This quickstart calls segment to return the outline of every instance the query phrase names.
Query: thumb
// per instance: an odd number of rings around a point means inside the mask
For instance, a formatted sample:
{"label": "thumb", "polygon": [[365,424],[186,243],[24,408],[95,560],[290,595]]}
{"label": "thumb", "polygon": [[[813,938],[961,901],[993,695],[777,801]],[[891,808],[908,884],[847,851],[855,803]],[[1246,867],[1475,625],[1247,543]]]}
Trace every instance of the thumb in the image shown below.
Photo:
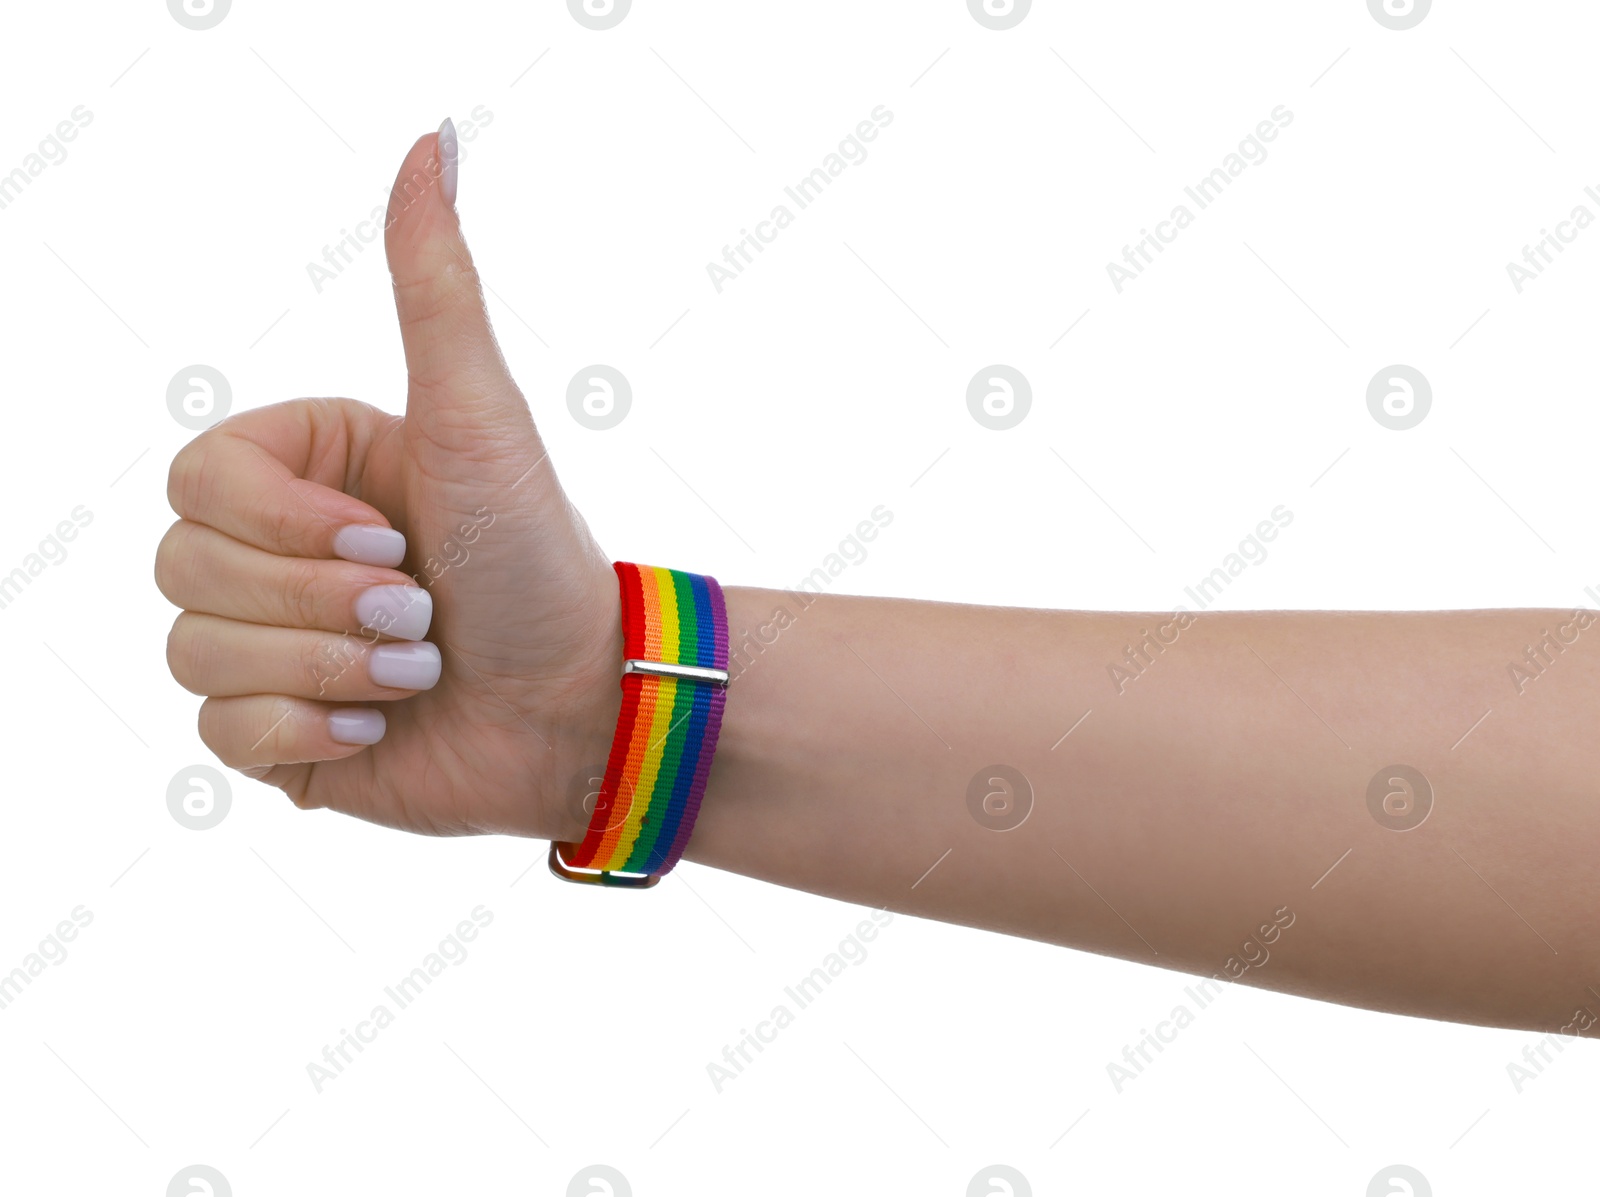
{"label": "thumb", "polygon": [[463,239],[455,204],[460,153],[453,123],[447,119],[438,133],[422,136],[407,154],[392,189],[387,214],[385,240],[409,378],[407,424],[445,453],[472,452],[481,460],[486,445],[499,442],[519,457],[526,455],[533,430],[526,403],[508,371],[488,319],[478,273]]}

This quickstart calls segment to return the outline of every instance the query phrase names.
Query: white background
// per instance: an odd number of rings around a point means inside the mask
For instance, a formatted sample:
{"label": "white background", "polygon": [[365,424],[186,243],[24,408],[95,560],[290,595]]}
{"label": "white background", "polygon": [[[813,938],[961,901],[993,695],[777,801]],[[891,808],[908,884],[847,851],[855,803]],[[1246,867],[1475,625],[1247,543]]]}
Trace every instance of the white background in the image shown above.
{"label": "white background", "polygon": [[[240,1193],[561,1193],[591,1163],[619,1168],[636,1194],[965,1193],[982,1168],[1004,1162],[1044,1193],[1123,1191],[1362,1193],[1386,1165],[1409,1163],[1441,1194],[1569,1189],[1592,1165],[1594,1051],[1579,1043],[1517,1093],[1505,1069],[1533,1036],[1366,1013],[1234,986],[1120,1095],[1105,1066],[1184,998],[1180,974],[902,917],[734,1083],[716,1093],[705,1068],[853,930],[864,911],[689,864],[648,895],[599,893],[551,879],[536,841],[429,841],[294,807],[277,792],[231,774],[232,809],[211,831],[187,830],[167,812],[168,783],[210,759],[163,655],[172,612],[150,581],[168,460],[190,435],[167,412],[168,381],[197,362],[227,376],[234,411],[302,395],[353,395],[399,411],[405,375],[379,246],[317,292],[306,267],[383,200],[405,149],[447,115],[493,114],[466,148],[459,201],[503,344],[570,493],[611,555],[708,571],[728,584],[793,585],[880,503],[894,522],[835,586],[844,592],[1090,609],[1171,610],[1278,503],[1295,519],[1219,606],[1360,608],[1592,605],[1593,299],[1600,231],[1587,231],[1519,295],[1505,268],[1600,182],[1592,140],[1593,6],[1454,0],[1406,32],[1384,28],[1363,3],[1039,4],[1012,30],[985,29],[960,1],[638,4],[613,30],[587,30],[559,3],[238,3],[215,29],[187,30],[158,1],[10,5],[0,55],[0,175],[20,166],[79,104],[93,120],[0,214],[0,317],[7,369],[2,574],[19,565],[80,504],[94,519],[0,616],[6,667],[7,820],[0,846],[0,972],[11,970],[80,904],[94,921],[0,1016],[0,1130],[7,1192],[161,1194],[187,1164],[210,1164]],[[495,916],[469,951],[321,1094],[305,1068],[480,903]],[[705,268],[881,104],[894,120],[835,184],[719,295]],[[1120,295],[1105,268],[1281,104],[1293,123]],[[586,430],[565,409],[567,381],[589,363],[610,363],[632,382],[634,409],[613,431]],[[1021,370],[1034,391],[1027,419],[1005,433],[982,427],[966,409],[967,381],[993,362]],[[1434,406],[1418,427],[1394,432],[1368,414],[1367,382],[1395,362],[1427,376]],[[586,970],[598,942],[627,972]]]}

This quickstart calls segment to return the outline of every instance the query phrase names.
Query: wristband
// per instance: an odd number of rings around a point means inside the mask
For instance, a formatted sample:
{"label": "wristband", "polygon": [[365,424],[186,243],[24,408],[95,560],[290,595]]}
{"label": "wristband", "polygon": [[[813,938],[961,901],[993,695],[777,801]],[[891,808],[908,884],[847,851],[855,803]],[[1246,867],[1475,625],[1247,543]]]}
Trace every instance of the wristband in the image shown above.
{"label": "wristband", "polygon": [[621,710],[605,774],[586,835],[581,843],[551,842],[550,871],[567,881],[649,888],[674,867],[682,855],[695,822],[717,742],[729,679],[727,618],[722,589],[712,576],[616,561],[624,637]]}

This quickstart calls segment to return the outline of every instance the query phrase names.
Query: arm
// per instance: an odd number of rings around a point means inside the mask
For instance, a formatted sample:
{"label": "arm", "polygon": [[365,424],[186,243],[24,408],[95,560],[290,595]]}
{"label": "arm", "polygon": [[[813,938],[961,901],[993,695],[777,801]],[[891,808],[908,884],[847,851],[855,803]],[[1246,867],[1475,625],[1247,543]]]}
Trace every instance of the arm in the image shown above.
{"label": "arm", "polygon": [[[848,900],[1358,1005],[1504,1026],[1566,1029],[1581,1008],[1600,1009],[1596,782],[1590,766],[1600,704],[1579,639],[1518,693],[1506,665],[1568,616],[1544,611],[1210,614],[1190,619],[791,594],[727,587],[736,677],[689,859]],[[173,461],[168,494],[179,517],[156,552],[157,585],[180,610],[167,644],[173,676],[201,696],[200,736],[224,763],[284,792],[300,810],[325,808],[417,833],[582,838],[569,782],[607,756],[620,702],[619,596],[609,561],[564,493],[492,333],[455,207],[456,172],[449,128],[414,144],[393,189],[385,238],[410,383],[404,418],[349,400],[302,400],[240,413],[192,441]],[[1405,793],[1383,806],[1395,764],[1418,769],[1437,798],[1426,822],[1403,832]]]}
{"label": "arm", "polygon": [[[688,858],[804,890],[1164,966],[1376,1009],[1510,1027],[1568,1028],[1581,1007],[1600,1012],[1600,941],[1593,914],[1600,894],[1600,815],[1593,743],[1600,709],[1582,640],[1518,695],[1507,666],[1550,628],[1575,629],[1571,612],[1520,610],[1403,613],[1255,612],[1192,616],[1180,630],[1169,615],[1044,611],[811,595],[729,587],[730,639],[747,665],[732,686],[718,756]],[[1405,784],[1381,784],[1395,814],[1376,818],[1367,797],[1374,775],[1397,762],[1421,770],[1435,803],[1422,823],[1407,831]],[[1005,783],[986,784],[993,764],[1015,767],[1032,787],[1032,808],[1011,831],[984,826],[969,810],[969,782],[997,792],[995,826],[1009,826],[1027,803],[1005,814]],[[1171,640],[1119,693],[1108,667],[1156,628]]]}

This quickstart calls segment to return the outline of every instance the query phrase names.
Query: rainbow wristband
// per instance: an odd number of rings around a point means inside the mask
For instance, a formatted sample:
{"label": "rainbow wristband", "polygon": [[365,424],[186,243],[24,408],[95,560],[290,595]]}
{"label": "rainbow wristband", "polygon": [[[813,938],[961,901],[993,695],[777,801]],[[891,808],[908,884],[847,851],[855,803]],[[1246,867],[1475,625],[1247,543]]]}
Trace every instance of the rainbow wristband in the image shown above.
{"label": "rainbow wristband", "polygon": [[695,822],[717,742],[729,679],[727,618],[722,590],[713,577],[670,569],[616,561],[624,637],[621,712],[603,782],[585,838],[580,844],[552,842],[549,860],[551,871],[565,880],[617,886],[650,887],[674,867],[682,855]]}

